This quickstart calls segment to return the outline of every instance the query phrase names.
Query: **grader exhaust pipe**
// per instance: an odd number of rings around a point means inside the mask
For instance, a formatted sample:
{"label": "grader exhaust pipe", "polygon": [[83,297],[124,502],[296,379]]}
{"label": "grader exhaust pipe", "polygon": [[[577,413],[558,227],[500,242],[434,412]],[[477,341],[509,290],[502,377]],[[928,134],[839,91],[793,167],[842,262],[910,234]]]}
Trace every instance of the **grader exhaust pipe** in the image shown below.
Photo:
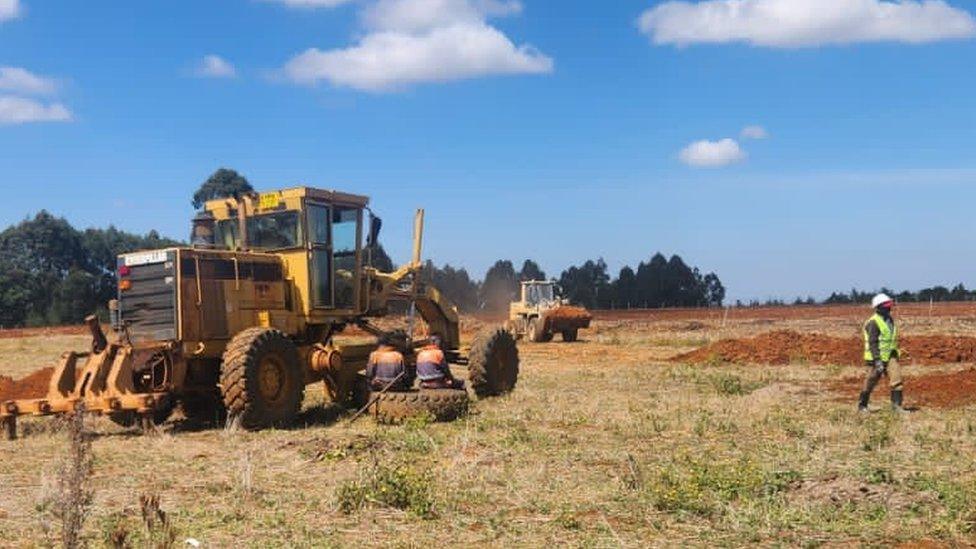
{"label": "grader exhaust pipe", "polygon": [[99,322],[98,318],[94,315],[91,315],[85,318],[85,322],[92,336],[92,350],[93,354],[98,354],[105,350],[108,345],[108,342]]}

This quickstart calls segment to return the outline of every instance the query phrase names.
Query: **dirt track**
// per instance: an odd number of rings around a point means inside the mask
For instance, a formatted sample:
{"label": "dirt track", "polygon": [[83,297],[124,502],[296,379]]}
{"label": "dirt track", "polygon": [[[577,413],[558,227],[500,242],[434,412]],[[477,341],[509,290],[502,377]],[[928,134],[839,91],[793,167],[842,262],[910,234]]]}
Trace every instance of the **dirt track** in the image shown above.
{"label": "dirt track", "polygon": [[[863,363],[863,344],[858,337],[840,338],[817,334],[803,334],[789,330],[771,331],[753,338],[721,340],[711,345],[672,358],[672,362],[753,364],[762,365],[783,365],[799,362],[823,365],[833,364],[855,366]],[[902,361],[911,364],[932,365],[976,362],[976,338],[968,337],[929,336],[904,336],[901,345],[906,355]]]}

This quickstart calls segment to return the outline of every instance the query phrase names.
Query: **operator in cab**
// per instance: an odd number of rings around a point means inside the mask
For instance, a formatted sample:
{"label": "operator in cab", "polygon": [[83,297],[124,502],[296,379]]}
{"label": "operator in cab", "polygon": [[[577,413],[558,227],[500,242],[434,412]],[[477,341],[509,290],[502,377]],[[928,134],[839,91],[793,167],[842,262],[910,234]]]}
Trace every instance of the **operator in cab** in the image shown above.
{"label": "operator in cab", "polygon": [[191,244],[194,248],[203,249],[213,249],[215,246],[215,220],[213,216],[206,212],[201,212],[192,220]]}
{"label": "operator in cab", "polygon": [[398,350],[389,336],[381,336],[378,342],[378,348],[370,354],[366,370],[366,376],[373,391],[382,391],[389,386],[389,390],[396,391],[409,390],[409,382],[406,372],[405,360],[403,354]]}
{"label": "operator in cab", "polygon": [[424,389],[464,389],[464,380],[458,380],[453,377],[444,352],[441,347],[443,338],[435,334],[429,338],[429,343],[421,349],[417,355],[417,376],[420,381],[420,387]]}

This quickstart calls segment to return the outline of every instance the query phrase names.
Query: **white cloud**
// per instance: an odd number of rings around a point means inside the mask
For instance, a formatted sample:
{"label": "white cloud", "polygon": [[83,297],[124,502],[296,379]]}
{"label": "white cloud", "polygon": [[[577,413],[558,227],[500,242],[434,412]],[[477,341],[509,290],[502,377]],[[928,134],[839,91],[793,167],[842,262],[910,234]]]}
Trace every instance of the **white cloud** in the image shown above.
{"label": "white cloud", "polygon": [[413,84],[450,81],[491,75],[514,74],[543,74],[553,71],[553,60],[529,45],[516,45],[501,31],[486,22],[489,17],[510,15],[521,12],[521,3],[496,0],[380,0],[368,6],[363,13],[363,21],[368,31],[356,44],[346,48],[329,50],[309,49],[286,62],[284,73],[293,82],[310,85],[325,81],[333,85],[375,92],[392,90]]}
{"label": "white cloud", "polygon": [[16,18],[20,15],[20,9],[19,0],[0,0],[0,22]]}
{"label": "white cloud", "polygon": [[943,0],[708,0],[700,2],[669,1],[644,11],[638,21],[639,29],[657,44],[684,46],[693,44],[743,42],[753,45],[780,48],[792,48],[853,43],[890,41],[916,44],[943,40],[969,38],[976,35],[976,21],[969,12],[951,6]]}
{"label": "white cloud", "polygon": [[71,121],[73,117],[71,112],[61,103],[44,104],[36,100],[13,96],[0,96],[0,125],[21,124],[31,122],[64,122]]}
{"label": "white cloud", "polygon": [[289,61],[285,68],[286,74],[295,82],[312,85],[324,79],[335,85],[371,91],[393,90],[399,86],[427,82],[442,82],[495,74],[542,73],[552,72],[553,60],[526,46],[516,47],[506,36],[496,29],[487,25],[456,24],[420,34],[385,32],[369,34],[355,46],[346,49],[325,51],[310,49]]}
{"label": "white cloud", "polygon": [[486,18],[511,15],[521,13],[522,5],[518,2],[504,2],[492,0],[379,0],[364,10],[363,18],[366,26],[374,30],[384,30],[410,32],[420,32],[460,23],[477,24],[484,22]]}
{"label": "white cloud", "polygon": [[351,2],[353,0],[265,0],[267,1],[280,3],[290,7],[307,8],[330,8]]}
{"label": "white cloud", "polygon": [[741,138],[748,139],[761,140],[770,137],[767,131],[764,127],[756,125],[751,125],[742,129],[741,134]]}
{"label": "white cloud", "polygon": [[41,95],[54,93],[57,87],[57,82],[52,79],[39,76],[25,69],[17,67],[0,67],[0,90],[9,91],[26,94],[34,94]]}
{"label": "white cloud", "polygon": [[681,161],[690,166],[702,168],[712,168],[721,167],[740,162],[746,160],[747,154],[741,148],[738,142],[730,138],[726,138],[718,141],[703,140],[692,143],[679,152]]}
{"label": "white cloud", "polygon": [[25,96],[38,95],[51,95],[58,91],[58,82],[54,79],[40,76],[20,67],[0,67],[0,125],[11,125],[35,122],[65,122],[73,120],[73,116],[69,109],[60,102],[47,103]]}
{"label": "white cloud", "polygon": [[195,74],[200,77],[221,78],[232,78],[236,76],[236,69],[232,64],[218,55],[211,54],[203,57],[195,70]]}

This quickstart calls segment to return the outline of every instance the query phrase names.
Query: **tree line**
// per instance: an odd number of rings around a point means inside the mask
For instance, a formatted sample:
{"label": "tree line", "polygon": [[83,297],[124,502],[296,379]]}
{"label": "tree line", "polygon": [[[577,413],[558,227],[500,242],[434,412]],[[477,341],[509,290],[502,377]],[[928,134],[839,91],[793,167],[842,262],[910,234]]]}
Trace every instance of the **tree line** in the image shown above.
{"label": "tree line", "polygon": [[103,310],[107,302],[116,296],[116,255],[144,249],[155,249],[178,245],[178,241],[162,237],[154,230],[145,235],[136,235],[115,228],[76,230],[64,218],[56,217],[45,210],[0,232],[0,326],[38,326],[77,323],[97,310]]}
{"label": "tree line", "polygon": [[[557,283],[561,295],[571,303],[593,309],[658,308],[665,307],[704,307],[721,306],[725,298],[725,289],[717,275],[713,273],[703,275],[698,268],[688,266],[681,257],[675,255],[668,259],[658,252],[647,261],[639,263],[636,269],[628,266],[623,267],[616,278],[612,278],[604,259],[591,260],[569,267],[551,280]],[[490,267],[481,281],[474,280],[465,269],[446,265],[440,268],[428,261],[425,270],[430,280],[465,312],[489,312],[496,313],[506,311],[510,302],[519,299],[521,281],[549,280],[536,261],[527,258],[517,270],[512,260],[499,260]]]}
{"label": "tree line", "polygon": [[[129,252],[179,246],[182,242],[160,236],[155,230],[140,236],[114,228],[77,230],[64,219],[43,211],[0,232],[0,327],[57,325],[80,322],[95,310],[104,314],[107,302],[117,295],[116,256]],[[634,267],[623,267],[616,278],[612,278],[603,259],[591,260],[569,268],[553,279],[570,302],[591,308],[642,308],[722,306],[726,291],[715,273],[704,274],[675,255],[669,259],[659,253]],[[437,266],[429,260],[424,266],[424,275],[464,312],[505,312],[510,302],[519,298],[521,281],[549,280],[536,261],[525,259],[517,270],[512,260],[498,260],[479,281],[462,268],[449,265]],[[198,209],[208,200],[253,192],[253,188],[246,178],[233,170],[221,167],[204,181],[190,201]],[[396,266],[380,244],[370,253],[373,266],[390,273]]]}
{"label": "tree line", "polygon": [[[115,228],[77,230],[64,218],[43,211],[0,232],[0,327],[37,326],[77,323],[96,310],[104,313],[106,304],[117,294],[117,256],[129,252],[178,246],[183,242],[163,237],[154,231],[142,236]],[[636,269],[624,266],[617,278],[611,280],[604,260],[591,260],[565,270],[556,279],[563,296],[573,303],[593,308],[663,307],[668,306],[721,306],[726,291],[715,274],[701,275],[697,268],[689,268],[680,257],[656,254],[649,261],[640,263]],[[464,312],[504,312],[511,301],[519,299],[521,281],[549,280],[536,261],[527,258],[517,270],[512,260],[498,260],[479,281],[462,268],[449,265],[438,266],[428,260],[424,266],[424,277],[437,287]],[[393,271],[394,263],[380,245],[374,252],[373,265],[383,271]]]}
{"label": "tree line", "polygon": [[976,290],[969,290],[961,283],[951,288],[939,285],[915,291],[906,290],[897,292],[887,288],[882,288],[876,291],[864,292],[853,289],[849,293],[834,292],[822,302],[826,304],[852,304],[869,303],[876,293],[884,293],[894,298],[899,302],[928,302],[969,301],[976,300]]}
{"label": "tree line", "polygon": [[976,290],[968,290],[961,282],[951,288],[939,285],[914,291],[906,290],[897,292],[885,287],[871,291],[861,291],[855,288],[847,292],[832,292],[827,298],[819,300],[811,296],[805,298],[797,297],[792,301],[781,299],[772,298],[764,300],[752,300],[748,302],[736,301],[734,307],[763,307],[819,305],[868,304],[877,293],[884,293],[894,298],[897,302],[906,303],[949,302],[976,301]]}

